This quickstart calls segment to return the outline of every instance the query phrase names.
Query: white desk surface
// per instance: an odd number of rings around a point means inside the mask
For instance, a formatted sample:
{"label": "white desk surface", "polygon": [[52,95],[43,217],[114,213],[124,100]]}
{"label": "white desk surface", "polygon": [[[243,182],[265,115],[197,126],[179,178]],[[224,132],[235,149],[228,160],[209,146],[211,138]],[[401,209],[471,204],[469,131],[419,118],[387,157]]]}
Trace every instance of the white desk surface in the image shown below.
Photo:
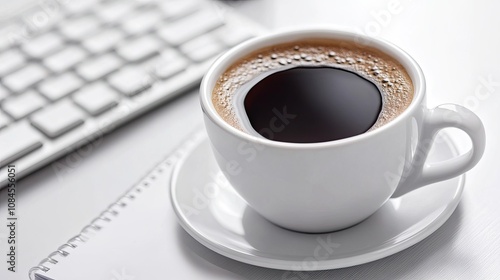
{"label": "white desk surface", "polygon": [[[470,108],[480,116],[487,130],[487,149],[481,162],[467,174],[466,187],[461,203],[450,219],[436,232],[420,243],[396,255],[368,264],[344,269],[292,275],[288,279],[500,279],[500,173],[498,169],[498,157],[500,153],[500,54],[499,17],[500,2],[483,0],[477,1],[438,1],[382,0],[378,1],[288,0],[249,0],[245,1],[231,1],[230,5],[271,29],[309,24],[328,24],[341,25],[385,38],[400,46],[414,57],[423,69],[427,79],[429,108],[444,103],[457,103]],[[174,148],[195,128],[203,124],[198,102],[197,89],[177,99],[104,136],[101,143],[91,147],[84,156],[73,153],[58,160],[61,164],[73,166],[58,177],[50,164],[18,182],[18,272],[14,274],[6,271],[6,229],[3,221],[0,229],[0,280],[27,279],[27,270],[79,231]],[[274,279],[277,271],[242,265],[229,261],[211,261],[212,265],[217,265],[251,279]],[[379,22],[375,20],[382,10],[387,11],[390,2],[399,3],[400,11]],[[204,262],[222,258],[207,250],[200,258],[183,259],[181,255],[177,261],[195,261]],[[0,190],[0,220],[6,221],[6,189]],[[463,152],[470,143],[465,135],[457,132],[457,142]],[[191,238],[192,246],[201,246]]]}

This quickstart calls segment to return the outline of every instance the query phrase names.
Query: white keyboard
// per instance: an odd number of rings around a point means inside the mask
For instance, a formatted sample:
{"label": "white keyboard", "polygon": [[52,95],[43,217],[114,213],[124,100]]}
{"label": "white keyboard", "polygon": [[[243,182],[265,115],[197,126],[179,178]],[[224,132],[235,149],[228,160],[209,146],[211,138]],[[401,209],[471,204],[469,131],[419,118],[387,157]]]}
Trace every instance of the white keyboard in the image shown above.
{"label": "white keyboard", "polygon": [[105,1],[73,0],[60,2],[69,4],[60,7],[57,20],[46,26],[34,28],[27,38],[20,40],[2,40],[0,48],[0,188],[6,185],[7,164],[16,164],[18,178],[23,176],[65,154],[99,139],[104,133],[198,84],[213,59],[227,49],[263,31],[259,26],[236,14],[223,4],[206,0],[140,0]]}

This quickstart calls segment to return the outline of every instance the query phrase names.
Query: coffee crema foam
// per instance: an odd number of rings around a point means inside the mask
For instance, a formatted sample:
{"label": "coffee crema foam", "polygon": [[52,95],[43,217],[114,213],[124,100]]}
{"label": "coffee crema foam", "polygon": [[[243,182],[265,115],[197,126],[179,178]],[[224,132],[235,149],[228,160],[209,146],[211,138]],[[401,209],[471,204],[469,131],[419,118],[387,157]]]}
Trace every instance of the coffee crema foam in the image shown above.
{"label": "coffee crema foam", "polygon": [[318,67],[332,67],[347,70],[357,74],[375,84],[382,95],[382,109],[376,122],[369,131],[385,125],[406,110],[413,98],[413,84],[408,74],[402,65],[390,56],[376,49],[357,45],[348,41],[334,40],[315,40],[310,39],[281,44],[255,51],[232,64],[218,79],[212,93],[212,102],[217,112],[225,122],[242,131],[247,132],[238,116],[236,106],[233,101],[235,94],[241,86],[260,75],[290,68],[295,66]]}

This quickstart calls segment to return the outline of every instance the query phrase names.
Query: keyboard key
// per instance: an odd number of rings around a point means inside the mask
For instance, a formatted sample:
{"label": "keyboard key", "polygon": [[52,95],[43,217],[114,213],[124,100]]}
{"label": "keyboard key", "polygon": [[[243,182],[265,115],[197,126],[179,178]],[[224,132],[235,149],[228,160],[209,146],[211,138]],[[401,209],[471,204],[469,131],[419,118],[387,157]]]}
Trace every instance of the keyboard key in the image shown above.
{"label": "keyboard key", "polygon": [[3,76],[23,66],[26,60],[24,56],[17,50],[9,50],[0,54],[0,76]]}
{"label": "keyboard key", "polygon": [[57,34],[53,33],[48,33],[32,39],[21,46],[22,50],[29,56],[36,58],[43,58],[47,55],[62,48],[64,43],[63,39]]}
{"label": "keyboard key", "polygon": [[150,10],[146,11],[141,11],[133,15],[125,20],[122,24],[122,28],[129,34],[134,34],[143,33],[151,29],[162,20],[162,15],[159,11],[155,10]]}
{"label": "keyboard key", "polygon": [[13,118],[17,120],[23,118],[28,115],[38,110],[47,103],[39,94],[32,90],[17,96],[14,96],[6,100],[2,104],[2,109]]}
{"label": "keyboard key", "polygon": [[160,49],[161,45],[160,41],[151,35],[147,35],[142,37],[127,41],[122,44],[118,47],[117,52],[120,56],[128,61],[133,62],[139,61],[155,54]]}
{"label": "keyboard key", "polygon": [[25,28],[29,27],[30,32],[28,40],[30,40],[33,34],[40,34],[50,29],[60,23],[64,16],[60,11],[59,4],[62,1],[56,2],[52,2],[44,1],[42,2],[38,2],[39,5],[35,5],[31,8],[26,11],[22,12],[23,23]]}
{"label": "keyboard key", "polygon": [[0,113],[0,129],[1,129],[5,127],[11,122],[10,118],[6,116],[6,115],[1,112]]}
{"label": "keyboard key", "polygon": [[123,32],[117,29],[106,29],[101,32],[90,37],[83,42],[83,46],[92,53],[101,53],[109,50],[113,48],[119,42],[124,38]]}
{"label": "keyboard key", "polygon": [[2,143],[2,149],[0,149],[0,167],[7,165],[42,146],[42,137],[34,128],[30,126],[26,121],[11,125],[4,129],[0,130],[0,143]]}
{"label": "keyboard key", "polygon": [[166,79],[171,77],[181,72],[186,69],[189,65],[185,59],[180,59],[172,61],[163,63],[158,65],[155,70],[155,75],[161,79]]}
{"label": "keyboard key", "polygon": [[196,37],[223,25],[223,20],[214,10],[201,10],[177,21],[166,23],[164,27],[160,28],[158,31],[159,36],[168,43],[175,46],[180,45]]}
{"label": "keyboard key", "polygon": [[212,33],[216,38],[224,44],[229,47],[231,47],[244,41],[254,36],[248,32],[245,28],[237,26],[230,26],[226,25],[216,30]]}
{"label": "keyboard key", "polygon": [[48,74],[47,70],[37,64],[28,64],[27,66],[3,78],[3,84],[13,91],[16,92],[24,91],[31,86],[45,78]]}
{"label": "keyboard key", "polygon": [[167,62],[175,60],[184,58],[181,53],[179,53],[176,49],[170,48],[164,48],[160,54],[159,59],[163,60],[163,61]]}
{"label": "keyboard key", "polygon": [[35,114],[30,118],[32,124],[50,138],[55,138],[80,125],[84,122],[84,113],[68,99],[66,99],[43,109]]}
{"label": "keyboard key", "polygon": [[173,49],[168,49],[163,51],[161,55],[157,57],[152,58],[151,60],[144,64],[145,69],[155,74],[155,76],[161,79],[166,79],[172,77],[172,76],[181,72],[189,66],[188,61],[177,52]]}
{"label": "keyboard key", "polygon": [[61,23],[60,28],[60,32],[67,38],[71,40],[80,40],[84,38],[97,30],[100,25],[100,23],[95,17],[91,16],[86,16],[82,17],[73,19],[69,19]]}
{"label": "keyboard key", "polygon": [[170,19],[173,18],[178,18],[184,16],[197,10],[200,8],[200,1],[196,0],[174,0],[172,1],[163,1],[159,3],[161,10],[166,17]]}
{"label": "keyboard key", "polygon": [[123,65],[122,60],[114,54],[110,53],[94,58],[91,60],[79,65],[76,70],[78,74],[88,81],[93,81],[101,78],[113,72]]}
{"label": "keyboard key", "polygon": [[179,48],[183,53],[192,60],[196,62],[201,62],[206,60],[220,53],[224,50],[224,46],[219,42],[211,35],[203,35],[184,44]]}
{"label": "keyboard key", "polygon": [[85,59],[87,55],[80,47],[74,46],[69,46],[44,60],[44,63],[48,68],[57,73],[67,70],[73,67]]}
{"label": "keyboard key", "polygon": [[110,109],[118,104],[119,94],[114,90],[106,84],[100,82],[84,88],[73,95],[73,100],[81,107],[85,110],[92,115],[98,115]]}
{"label": "keyboard key", "polygon": [[103,22],[107,23],[111,22],[115,22],[129,13],[134,10],[135,6],[134,1],[115,1],[110,3],[105,3],[97,7],[95,11],[97,15]]}
{"label": "keyboard key", "polygon": [[151,76],[147,73],[142,68],[135,66],[127,66],[127,67],[114,74],[112,74],[108,80],[111,85],[120,92],[128,96],[132,96],[141,92],[146,89],[150,87],[152,82]]}
{"label": "keyboard key", "polygon": [[1,102],[6,98],[7,98],[9,94],[7,90],[8,89],[6,89],[2,86],[0,84],[0,102]]}
{"label": "keyboard key", "polygon": [[89,10],[95,6],[100,0],[73,0],[69,1],[66,1],[62,2],[64,3],[63,7],[68,13],[72,14],[77,13],[81,13]]}
{"label": "keyboard key", "polygon": [[75,91],[83,85],[83,80],[71,72],[67,72],[59,76],[46,80],[40,84],[38,88],[41,94],[53,101],[60,99]]}

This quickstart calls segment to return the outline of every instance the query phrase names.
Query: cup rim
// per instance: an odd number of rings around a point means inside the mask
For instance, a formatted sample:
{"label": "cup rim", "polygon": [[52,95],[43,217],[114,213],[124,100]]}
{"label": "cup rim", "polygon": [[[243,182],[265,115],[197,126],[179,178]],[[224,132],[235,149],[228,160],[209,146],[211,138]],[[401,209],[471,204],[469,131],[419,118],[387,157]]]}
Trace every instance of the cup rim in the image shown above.
{"label": "cup rim", "polygon": [[[417,110],[424,99],[425,93],[425,78],[423,72],[418,64],[410,55],[394,44],[378,37],[373,37],[336,27],[310,27],[300,28],[294,27],[293,29],[277,31],[250,39],[232,48],[217,58],[203,77],[200,87],[200,100],[203,113],[214,123],[225,131],[250,143],[280,148],[301,149],[322,148],[347,145],[362,141],[383,133],[413,114]],[[406,70],[412,81],[414,89],[413,99],[405,111],[389,122],[373,130],[357,135],[342,139],[323,142],[307,143],[299,143],[275,141],[265,138],[258,137],[242,131],[225,122],[217,112],[211,99],[214,84],[218,78],[230,65],[243,56],[261,48],[278,44],[278,42],[272,43],[275,39],[281,43],[291,42],[298,39],[315,38],[325,38],[345,39],[353,41],[362,40],[362,45],[373,47],[396,59]]]}

